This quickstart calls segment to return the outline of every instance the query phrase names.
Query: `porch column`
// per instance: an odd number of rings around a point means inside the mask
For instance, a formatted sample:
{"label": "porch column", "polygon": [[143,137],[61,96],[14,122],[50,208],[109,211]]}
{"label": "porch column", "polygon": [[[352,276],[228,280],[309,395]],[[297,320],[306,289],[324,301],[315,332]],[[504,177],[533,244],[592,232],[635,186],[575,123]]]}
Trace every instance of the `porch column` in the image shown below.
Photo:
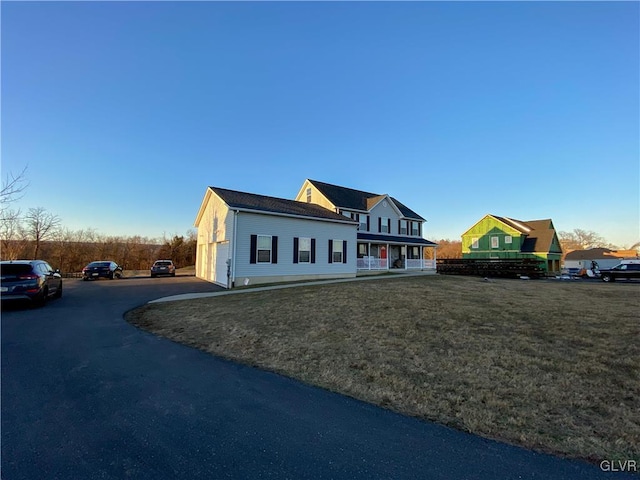
{"label": "porch column", "polygon": [[367,245],[368,268],[368,270],[371,270],[371,260],[370,262],[371,254],[371,246],[370,241]]}
{"label": "porch column", "polygon": [[390,255],[389,245],[387,242],[386,247],[386,251],[387,259],[386,257],[387,263],[387,270],[391,269],[390,268],[390,263],[389,259]]}
{"label": "porch column", "polygon": [[436,268],[437,252],[437,247],[434,247],[433,254],[433,267]]}
{"label": "porch column", "polygon": [[408,245],[405,245],[405,265],[404,269],[407,270],[408,258],[408,254],[409,250],[408,249]]}
{"label": "porch column", "polygon": [[424,258],[424,247],[422,246],[420,246],[420,254],[421,266],[421,270],[425,269],[424,268],[424,263],[425,265]]}

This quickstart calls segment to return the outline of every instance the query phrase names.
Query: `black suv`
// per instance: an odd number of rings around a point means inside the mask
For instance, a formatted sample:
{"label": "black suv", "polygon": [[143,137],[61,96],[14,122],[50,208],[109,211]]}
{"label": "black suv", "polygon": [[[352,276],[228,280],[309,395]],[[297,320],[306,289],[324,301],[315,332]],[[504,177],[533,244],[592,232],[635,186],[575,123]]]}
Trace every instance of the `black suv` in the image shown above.
{"label": "black suv", "polygon": [[59,270],[54,270],[47,262],[40,260],[14,260],[0,262],[0,297],[2,301],[15,300],[28,300],[39,306],[44,305],[49,297],[60,298],[62,294],[62,279]]}
{"label": "black suv", "polygon": [[631,279],[640,278],[640,263],[624,262],[610,269],[604,270],[600,270],[601,279],[606,282],[612,282],[618,279],[626,278],[627,279]]}

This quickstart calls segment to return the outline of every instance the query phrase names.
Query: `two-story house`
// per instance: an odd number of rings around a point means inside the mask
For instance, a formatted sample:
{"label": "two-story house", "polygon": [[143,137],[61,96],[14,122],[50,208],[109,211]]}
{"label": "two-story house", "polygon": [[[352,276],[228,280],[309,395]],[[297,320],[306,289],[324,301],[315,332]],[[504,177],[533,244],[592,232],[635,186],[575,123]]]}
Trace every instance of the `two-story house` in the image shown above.
{"label": "two-story house", "polygon": [[[296,197],[297,201],[319,205],[358,222],[357,243],[357,270],[383,270],[395,268],[408,269],[435,269],[435,251],[438,245],[423,238],[423,226],[425,219],[393,197],[386,194],[377,194],[306,179]],[[425,260],[424,249],[429,247],[434,253],[431,260]]]}
{"label": "two-story house", "polygon": [[487,214],[462,234],[462,258],[489,259],[537,259],[543,262],[542,267],[548,272],[560,272],[560,263],[562,255],[562,249],[552,221],[551,219],[522,221],[511,218]]}
{"label": "two-story house", "polygon": [[196,276],[229,288],[245,284],[262,284],[282,281],[355,277],[358,270],[384,270],[392,268],[415,269],[435,269],[435,260],[423,260],[425,248],[437,248],[436,244],[422,238],[422,227],[425,220],[393,197],[369,193],[310,180],[306,180],[296,199],[291,200],[214,187],[207,188],[194,224],[198,231],[196,257]]}

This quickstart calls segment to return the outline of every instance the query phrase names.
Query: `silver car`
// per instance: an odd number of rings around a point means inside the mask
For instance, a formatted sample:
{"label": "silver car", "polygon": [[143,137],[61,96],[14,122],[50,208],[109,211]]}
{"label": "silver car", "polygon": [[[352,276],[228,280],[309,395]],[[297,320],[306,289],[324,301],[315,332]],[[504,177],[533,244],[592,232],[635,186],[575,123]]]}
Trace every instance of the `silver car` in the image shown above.
{"label": "silver car", "polygon": [[166,275],[175,276],[175,266],[171,260],[156,260],[153,265],[150,272],[152,278],[161,275]]}

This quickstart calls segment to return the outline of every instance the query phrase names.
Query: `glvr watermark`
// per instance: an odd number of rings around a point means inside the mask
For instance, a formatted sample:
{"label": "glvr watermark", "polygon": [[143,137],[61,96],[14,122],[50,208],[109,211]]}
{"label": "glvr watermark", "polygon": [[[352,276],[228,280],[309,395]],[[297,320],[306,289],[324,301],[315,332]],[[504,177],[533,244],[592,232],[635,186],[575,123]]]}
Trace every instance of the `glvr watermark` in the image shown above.
{"label": "glvr watermark", "polygon": [[599,465],[602,471],[615,472],[639,472],[638,463],[636,460],[602,460]]}

